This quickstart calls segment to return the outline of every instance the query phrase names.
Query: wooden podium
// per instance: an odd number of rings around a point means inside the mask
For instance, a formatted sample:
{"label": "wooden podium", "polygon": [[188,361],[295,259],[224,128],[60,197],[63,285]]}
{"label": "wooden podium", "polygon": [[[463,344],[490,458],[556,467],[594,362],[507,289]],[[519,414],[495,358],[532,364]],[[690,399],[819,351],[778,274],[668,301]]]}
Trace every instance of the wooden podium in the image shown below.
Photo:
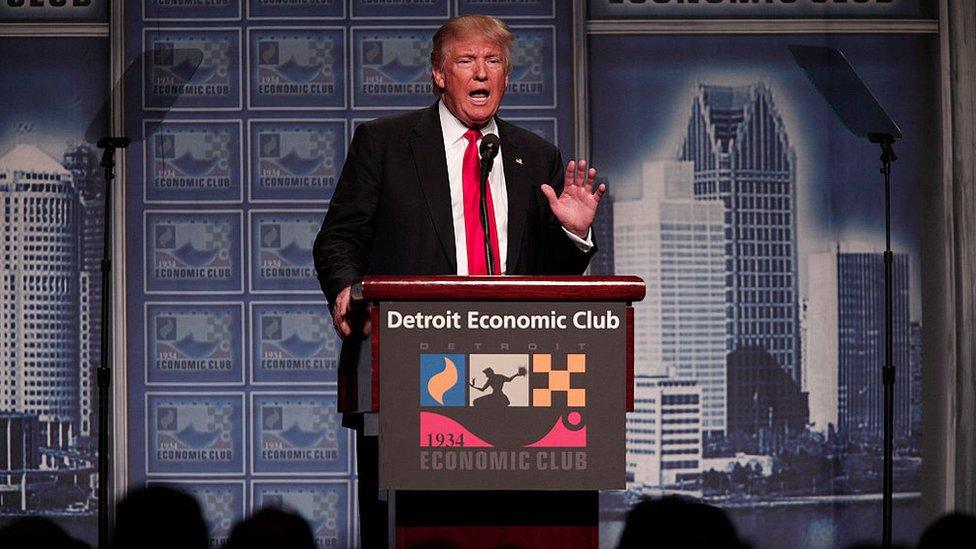
{"label": "wooden podium", "polygon": [[645,285],[638,277],[383,277],[367,277],[361,284],[362,298],[372,304],[371,408],[378,416],[380,489],[388,490],[396,547],[527,547],[594,548],[598,546],[598,490],[625,488],[625,413],[633,409],[633,302],[644,299]]}

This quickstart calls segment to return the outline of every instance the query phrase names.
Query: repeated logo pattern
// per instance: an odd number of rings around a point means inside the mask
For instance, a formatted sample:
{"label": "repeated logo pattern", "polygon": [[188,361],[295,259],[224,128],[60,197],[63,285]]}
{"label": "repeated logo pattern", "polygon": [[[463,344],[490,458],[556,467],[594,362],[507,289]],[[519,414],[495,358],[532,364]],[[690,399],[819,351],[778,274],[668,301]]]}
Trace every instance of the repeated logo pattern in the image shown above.
{"label": "repeated logo pattern", "polygon": [[[513,52],[513,83],[506,95],[506,107],[535,109],[516,123],[554,142],[557,134],[555,118],[538,109],[554,108],[554,43],[550,27],[519,27],[520,18],[554,19],[555,0],[482,1],[474,0],[390,0],[381,3],[357,0],[189,0],[182,2],[141,0],[142,44],[128,44],[127,57],[141,59],[141,96],[133,118],[142,129],[137,161],[129,160],[144,188],[127,195],[131,234],[142,234],[142,246],[131,247],[143,268],[141,283],[130,284],[130,303],[143,331],[129,361],[140,369],[130,390],[145,401],[144,416],[144,460],[135,459],[137,473],[154,482],[172,483],[197,497],[205,514],[213,546],[222,545],[236,520],[265,504],[298,511],[311,522],[319,547],[353,546],[353,454],[348,431],[341,427],[335,404],[339,345],[311,263],[311,246],[341,173],[351,122],[432,103],[429,69],[430,40],[437,25],[448,16],[477,11],[511,18],[517,35],[527,41]],[[530,355],[511,358],[431,354],[424,380],[425,406],[467,408],[489,404],[490,383],[486,369],[505,376],[528,370],[504,387],[511,407],[531,406]],[[453,357],[454,373],[445,370],[445,357]]]}
{"label": "repeated logo pattern", "polygon": [[348,432],[339,425],[335,395],[291,394],[252,394],[253,473],[258,474],[274,473],[289,476],[300,476],[312,474],[347,474],[349,469],[348,452]]}
{"label": "repeated logo pattern", "polygon": [[148,303],[146,307],[146,319],[149,324],[147,339],[146,384],[190,384],[194,385],[241,384],[243,380],[243,307],[239,304],[200,303],[174,304]]}
{"label": "repeated logo pattern", "polygon": [[346,123],[341,120],[309,120],[267,121],[263,120],[250,123],[251,162],[250,185],[251,200],[257,202],[322,202],[330,199],[336,184],[346,148]]}
{"label": "repeated logo pattern", "polygon": [[235,122],[147,122],[145,132],[150,146],[146,146],[146,201],[151,202],[240,202],[242,198],[241,179],[242,152],[240,124]]}
{"label": "repeated logo pattern", "polygon": [[232,212],[197,213],[167,212],[146,212],[146,286],[147,292],[158,291],[174,291],[188,293],[233,293],[242,291],[242,278],[241,219],[240,214]]}
{"label": "repeated logo pattern", "polygon": [[144,51],[152,53],[148,56],[144,72],[144,107],[148,110],[200,110],[241,109],[241,79],[240,32],[236,30],[215,30],[146,30]]}
{"label": "repeated logo pattern", "polygon": [[345,547],[349,542],[349,487],[347,482],[262,482],[254,481],[252,500],[255,508],[268,506],[280,508],[299,513],[311,526],[317,547]]}
{"label": "repeated logo pattern", "polygon": [[250,52],[249,81],[249,104],[252,109],[268,108],[288,109],[345,108],[345,76],[344,72],[345,46],[345,34],[343,29],[305,29],[285,28],[281,29],[252,29],[249,33]]}
{"label": "repeated logo pattern", "polygon": [[[159,474],[239,474],[243,472],[243,404],[239,396],[211,393],[207,394],[147,394],[149,458],[147,462],[147,472]],[[188,469],[200,473],[187,473]]]}
{"label": "repeated logo pattern", "polygon": [[274,384],[319,385],[336,383],[339,341],[332,328],[332,323],[324,303],[252,303],[251,326],[252,356],[252,367],[251,382],[256,385]]}
{"label": "repeated logo pattern", "polygon": [[197,19],[220,20],[235,20],[240,18],[240,2],[236,0],[181,0],[177,2],[170,0],[143,0],[143,17],[147,20],[190,20]]}

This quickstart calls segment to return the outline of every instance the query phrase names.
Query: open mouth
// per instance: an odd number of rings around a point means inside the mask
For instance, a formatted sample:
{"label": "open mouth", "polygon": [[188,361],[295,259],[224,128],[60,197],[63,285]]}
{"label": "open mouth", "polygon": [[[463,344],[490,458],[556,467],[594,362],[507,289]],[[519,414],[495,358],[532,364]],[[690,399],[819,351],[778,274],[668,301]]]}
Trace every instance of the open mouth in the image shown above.
{"label": "open mouth", "polygon": [[485,89],[476,89],[468,93],[469,97],[476,103],[482,103],[486,102],[490,95],[489,90]]}

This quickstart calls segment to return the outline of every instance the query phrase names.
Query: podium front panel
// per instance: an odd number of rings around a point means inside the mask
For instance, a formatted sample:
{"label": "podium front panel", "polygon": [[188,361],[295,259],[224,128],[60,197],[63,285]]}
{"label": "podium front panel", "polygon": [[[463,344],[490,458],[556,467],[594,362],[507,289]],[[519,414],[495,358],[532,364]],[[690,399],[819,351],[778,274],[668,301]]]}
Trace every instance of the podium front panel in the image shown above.
{"label": "podium front panel", "polygon": [[626,345],[626,308],[623,303],[389,302],[379,304],[380,363],[379,384],[380,487],[399,490],[574,490],[623,489],[625,481]]}

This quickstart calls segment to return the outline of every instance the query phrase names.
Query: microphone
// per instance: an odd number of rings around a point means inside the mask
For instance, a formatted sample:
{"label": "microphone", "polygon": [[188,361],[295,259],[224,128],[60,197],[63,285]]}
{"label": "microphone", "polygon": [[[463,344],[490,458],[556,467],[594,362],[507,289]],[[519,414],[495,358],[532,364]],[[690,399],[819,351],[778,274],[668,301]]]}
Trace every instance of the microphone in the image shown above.
{"label": "microphone", "polygon": [[487,271],[489,275],[495,274],[494,259],[492,251],[490,238],[486,188],[489,175],[493,162],[499,151],[500,141],[496,134],[486,134],[482,139],[479,151],[481,157],[480,168],[480,219],[483,231],[486,263]]}
{"label": "microphone", "polygon": [[500,141],[497,135],[493,134],[487,134],[482,139],[479,151],[481,159],[481,178],[486,179],[491,169],[493,162],[499,151]]}

